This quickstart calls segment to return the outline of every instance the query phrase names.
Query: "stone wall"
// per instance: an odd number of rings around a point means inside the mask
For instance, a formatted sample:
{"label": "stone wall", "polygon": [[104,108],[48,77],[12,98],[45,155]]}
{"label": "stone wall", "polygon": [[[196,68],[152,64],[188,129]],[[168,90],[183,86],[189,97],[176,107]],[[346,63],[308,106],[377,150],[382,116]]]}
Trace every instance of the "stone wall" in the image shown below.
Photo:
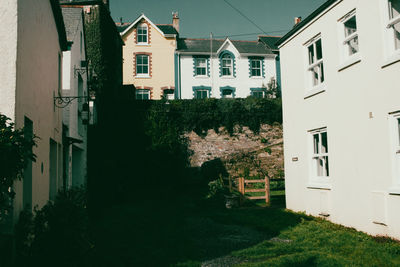
{"label": "stone wall", "polygon": [[207,135],[203,138],[192,132],[185,134],[189,141],[189,147],[193,152],[190,161],[192,166],[196,167],[200,166],[204,163],[219,158],[223,163],[228,173],[235,178],[243,175],[247,168],[251,176],[268,174],[272,178],[281,178],[283,169],[283,139],[282,126],[279,124],[262,125],[259,133],[255,134],[246,127],[236,127],[232,136],[222,127],[217,134],[214,130],[209,130]]}

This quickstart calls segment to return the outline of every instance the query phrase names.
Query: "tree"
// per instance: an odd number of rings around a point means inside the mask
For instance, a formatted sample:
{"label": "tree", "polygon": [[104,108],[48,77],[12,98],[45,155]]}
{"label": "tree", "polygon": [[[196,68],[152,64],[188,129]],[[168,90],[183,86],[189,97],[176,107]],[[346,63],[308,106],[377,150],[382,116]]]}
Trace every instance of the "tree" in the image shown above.
{"label": "tree", "polygon": [[35,140],[38,137],[27,138],[24,134],[24,129],[15,129],[13,124],[9,118],[1,114],[0,115],[0,222],[5,219],[5,218],[12,208],[12,200],[16,194],[13,190],[13,183],[15,180],[23,178],[23,171],[29,161],[35,161],[36,157],[32,151],[33,146],[37,146]]}

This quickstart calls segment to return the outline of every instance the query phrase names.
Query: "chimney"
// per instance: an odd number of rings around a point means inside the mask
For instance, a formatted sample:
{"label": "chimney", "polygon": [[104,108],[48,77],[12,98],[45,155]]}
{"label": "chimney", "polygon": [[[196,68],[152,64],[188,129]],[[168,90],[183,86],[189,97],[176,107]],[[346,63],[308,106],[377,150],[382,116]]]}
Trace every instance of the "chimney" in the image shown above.
{"label": "chimney", "polygon": [[296,25],[301,22],[302,18],[300,17],[295,17],[294,20],[294,24]]}
{"label": "chimney", "polygon": [[176,12],[172,12],[173,17],[172,22],[173,26],[179,34],[179,21],[178,12],[174,11]]}

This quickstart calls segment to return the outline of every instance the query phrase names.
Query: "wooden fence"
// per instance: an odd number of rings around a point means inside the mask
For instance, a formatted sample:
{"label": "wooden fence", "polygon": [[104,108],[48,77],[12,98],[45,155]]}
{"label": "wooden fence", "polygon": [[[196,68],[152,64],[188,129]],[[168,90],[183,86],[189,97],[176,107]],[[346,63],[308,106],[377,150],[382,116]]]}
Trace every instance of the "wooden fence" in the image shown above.
{"label": "wooden fence", "polygon": [[[270,184],[269,179],[266,175],[265,179],[251,180],[247,180],[243,178],[239,178],[239,191],[242,195],[242,196],[247,198],[251,200],[265,199],[265,203],[270,203]],[[260,196],[252,196],[246,197],[245,194],[248,193],[253,193],[256,192],[264,192],[264,195]],[[264,187],[262,188],[254,188],[250,185],[256,183],[264,183]],[[248,188],[245,187],[250,187]]]}

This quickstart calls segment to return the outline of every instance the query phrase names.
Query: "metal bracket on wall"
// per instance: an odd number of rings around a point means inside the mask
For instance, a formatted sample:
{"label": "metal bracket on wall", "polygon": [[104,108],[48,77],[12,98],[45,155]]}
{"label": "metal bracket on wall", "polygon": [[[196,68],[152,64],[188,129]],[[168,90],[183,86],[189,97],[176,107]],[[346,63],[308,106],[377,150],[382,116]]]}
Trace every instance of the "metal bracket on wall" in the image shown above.
{"label": "metal bracket on wall", "polygon": [[67,96],[63,97],[59,96],[59,97],[54,96],[54,105],[59,108],[64,108],[68,106],[73,100],[78,99],[85,99],[87,103],[89,100],[87,96]]}

